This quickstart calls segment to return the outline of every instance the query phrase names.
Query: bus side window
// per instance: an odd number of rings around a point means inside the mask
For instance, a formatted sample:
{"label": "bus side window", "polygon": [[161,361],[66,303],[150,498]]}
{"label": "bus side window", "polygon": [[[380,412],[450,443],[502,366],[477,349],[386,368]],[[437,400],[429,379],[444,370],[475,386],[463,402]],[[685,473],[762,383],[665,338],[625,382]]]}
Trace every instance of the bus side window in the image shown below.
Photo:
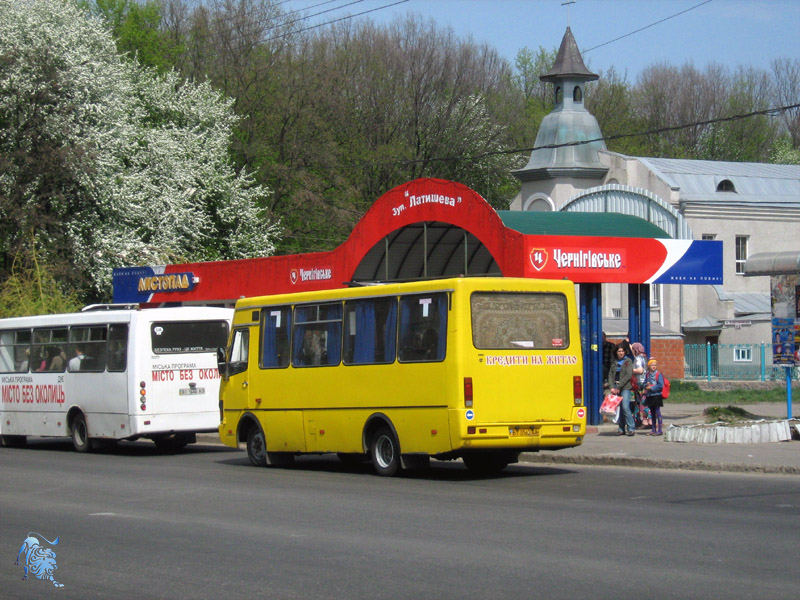
{"label": "bus side window", "polygon": [[0,372],[27,372],[29,368],[30,356],[31,330],[17,330],[15,331],[4,331],[0,332]]}
{"label": "bus side window", "polygon": [[400,299],[399,343],[399,361],[404,362],[434,362],[444,360],[446,351],[446,342],[448,301],[446,293],[429,294],[405,296]]}
{"label": "bus side window", "polygon": [[269,307],[262,310],[261,341],[261,368],[280,368],[287,367],[289,363],[290,351],[291,313],[290,307]]}
{"label": "bus side window", "polygon": [[106,325],[86,327],[71,327],[69,336],[70,342],[69,346],[70,350],[68,365],[70,371],[93,372],[101,372],[106,370],[107,330]]}
{"label": "bus side window", "polygon": [[128,324],[109,324],[108,341],[108,371],[122,372],[126,370],[127,362]]}
{"label": "bus side window", "polygon": [[397,311],[397,300],[393,298],[374,298],[345,302],[344,363],[354,365],[392,363],[395,359]]}
{"label": "bus side window", "polygon": [[249,328],[239,328],[234,330],[231,346],[228,364],[228,376],[230,376],[247,371],[249,354]]}
{"label": "bus side window", "polygon": [[33,343],[31,351],[30,367],[32,371],[51,371],[64,372],[68,357],[65,351],[67,344],[67,327],[61,328],[50,328],[34,329],[33,334]]}
{"label": "bus side window", "polygon": [[292,366],[335,366],[341,362],[342,337],[342,302],[298,306],[295,308],[292,338]]}

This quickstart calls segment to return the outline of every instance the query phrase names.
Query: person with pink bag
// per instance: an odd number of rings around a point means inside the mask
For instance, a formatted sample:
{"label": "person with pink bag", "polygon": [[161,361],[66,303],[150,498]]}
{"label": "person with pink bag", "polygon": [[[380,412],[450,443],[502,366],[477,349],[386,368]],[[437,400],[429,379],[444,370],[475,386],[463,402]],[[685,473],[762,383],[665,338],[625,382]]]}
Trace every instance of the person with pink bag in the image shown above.
{"label": "person with pink bag", "polygon": [[623,400],[620,404],[620,417],[618,422],[619,428],[617,435],[622,435],[635,436],[635,426],[630,404],[633,373],[633,362],[626,354],[624,346],[620,343],[615,350],[616,359],[612,364],[609,370],[608,376],[608,380],[611,386],[610,393],[622,396]]}

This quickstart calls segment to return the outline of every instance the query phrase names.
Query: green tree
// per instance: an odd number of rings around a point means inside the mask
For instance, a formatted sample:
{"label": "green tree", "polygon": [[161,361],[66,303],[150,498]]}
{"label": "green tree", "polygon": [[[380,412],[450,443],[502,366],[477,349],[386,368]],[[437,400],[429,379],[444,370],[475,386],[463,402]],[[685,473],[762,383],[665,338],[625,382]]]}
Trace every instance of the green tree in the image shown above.
{"label": "green tree", "polygon": [[230,101],[206,84],[190,84],[170,70],[162,75],[121,58],[104,23],[88,17],[70,0],[11,1],[0,4],[0,95],[0,157],[4,171],[0,183],[1,239],[7,277],[13,257],[34,253],[57,276],[70,273],[70,288],[80,290],[85,298],[109,298],[112,269],[119,266],[268,255],[273,251],[275,230],[260,208],[269,196],[268,190],[255,184],[249,174],[234,169],[227,153],[236,119]]}
{"label": "green tree", "polygon": [[102,18],[110,28],[120,53],[132,55],[142,65],[152,67],[163,73],[172,67],[176,56],[183,50],[180,45],[175,46],[170,43],[170,39],[162,29],[162,13],[164,9],[161,0],[148,0],[141,2],[134,0],[83,0],[89,12]]}
{"label": "green tree", "polygon": [[785,164],[800,165],[800,149],[793,147],[791,137],[786,135],[776,140],[771,151],[770,162],[777,164]]}
{"label": "green tree", "polygon": [[8,276],[0,285],[0,318],[46,314],[73,312],[78,310],[81,304],[76,294],[63,291],[63,287],[57,280],[54,274],[47,265],[40,264],[34,252],[17,256],[14,260]]}

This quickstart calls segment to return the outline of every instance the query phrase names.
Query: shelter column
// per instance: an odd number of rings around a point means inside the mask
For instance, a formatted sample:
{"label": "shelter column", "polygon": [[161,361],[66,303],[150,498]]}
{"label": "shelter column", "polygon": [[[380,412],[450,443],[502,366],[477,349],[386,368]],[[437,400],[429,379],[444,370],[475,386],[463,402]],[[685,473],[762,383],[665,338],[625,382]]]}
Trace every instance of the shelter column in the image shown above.
{"label": "shelter column", "polygon": [[581,338],[583,343],[583,382],[584,402],[588,413],[586,422],[590,425],[597,425],[600,421],[599,409],[602,402],[603,388],[602,320],[601,284],[580,284],[579,289]]}
{"label": "shelter column", "polygon": [[650,354],[650,286],[647,284],[629,284],[628,289],[629,325],[630,342],[639,342],[643,344],[646,353],[649,358]]}

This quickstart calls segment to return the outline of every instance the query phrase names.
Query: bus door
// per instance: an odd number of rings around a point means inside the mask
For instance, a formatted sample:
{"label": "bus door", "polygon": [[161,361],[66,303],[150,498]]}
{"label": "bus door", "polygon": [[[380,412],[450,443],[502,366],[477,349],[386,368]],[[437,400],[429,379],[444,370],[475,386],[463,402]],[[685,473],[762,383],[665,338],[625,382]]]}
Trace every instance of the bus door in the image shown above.
{"label": "bus door", "polygon": [[223,407],[254,408],[251,402],[250,385],[249,359],[250,353],[250,327],[236,327],[233,332],[227,363],[227,382],[224,387],[224,394],[221,400]]}

